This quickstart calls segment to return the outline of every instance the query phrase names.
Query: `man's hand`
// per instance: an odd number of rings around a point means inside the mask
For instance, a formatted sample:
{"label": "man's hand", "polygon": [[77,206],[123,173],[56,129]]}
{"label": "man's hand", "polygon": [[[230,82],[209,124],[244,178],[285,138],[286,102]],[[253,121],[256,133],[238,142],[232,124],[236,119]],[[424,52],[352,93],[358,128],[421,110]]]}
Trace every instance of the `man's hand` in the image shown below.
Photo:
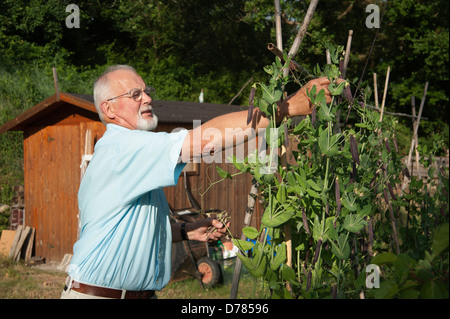
{"label": "man's hand", "polygon": [[306,90],[310,91],[315,84],[317,93],[324,89],[327,103],[331,103],[331,95],[328,88],[330,81],[327,77],[321,77],[310,81],[299,90],[295,93],[289,96],[280,104],[279,109],[282,116],[286,116],[290,117],[295,116],[307,115],[311,114],[312,110],[312,105],[309,98],[307,97]]}
{"label": "man's hand", "polygon": [[229,226],[229,223],[226,225],[216,219],[209,218],[205,219],[192,223],[187,223],[186,228],[187,236],[189,240],[193,240],[206,242],[210,242],[215,241],[219,239],[224,236]]}

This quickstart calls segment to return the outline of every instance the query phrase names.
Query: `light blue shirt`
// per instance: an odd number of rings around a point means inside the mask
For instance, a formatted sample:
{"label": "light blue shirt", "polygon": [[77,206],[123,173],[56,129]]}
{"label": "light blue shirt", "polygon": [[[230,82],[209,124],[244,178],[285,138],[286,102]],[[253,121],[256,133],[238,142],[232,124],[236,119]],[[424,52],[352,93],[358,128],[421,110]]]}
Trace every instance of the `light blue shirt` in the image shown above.
{"label": "light blue shirt", "polygon": [[69,275],[77,282],[111,288],[139,291],[144,290],[160,290],[169,282],[171,274],[171,257],[172,237],[169,216],[169,209],[163,187],[175,185],[185,164],[177,164],[182,144],[187,133],[186,129],[175,133],[160,133],[131,130],[109,123],[105,134],[96,144],[93,157],[87,169],[79,189],[78,198],[81,222],[80,238],[74,245],[74,254],[69,267]]}

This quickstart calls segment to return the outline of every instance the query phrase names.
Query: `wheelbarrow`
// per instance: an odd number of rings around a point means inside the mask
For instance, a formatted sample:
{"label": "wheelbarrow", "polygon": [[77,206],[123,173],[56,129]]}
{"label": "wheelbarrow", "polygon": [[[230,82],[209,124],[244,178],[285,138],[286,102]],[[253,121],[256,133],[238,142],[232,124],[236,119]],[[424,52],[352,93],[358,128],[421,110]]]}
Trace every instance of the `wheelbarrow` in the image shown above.
{"label": "wheelbarrow", "polygon": [[[222,271],[219,263],[210,256],[208,243],[196,241],[185,241],[172,244],[172,267],[171,282],[178,282],[193,277],[197,279],[202,288],[212,287],[222,282],[223,278]],[[205,213],[220,213],[222,210],[215,209],[202,211],[200,206],[196,201],[191,192],[189,183],[185,171],[184,173],[184,188],[192,207],[179,210],[175,210],[169,205],[171,216],[170,215],[171,222],[177,223],[190,222],[206,218]]]}

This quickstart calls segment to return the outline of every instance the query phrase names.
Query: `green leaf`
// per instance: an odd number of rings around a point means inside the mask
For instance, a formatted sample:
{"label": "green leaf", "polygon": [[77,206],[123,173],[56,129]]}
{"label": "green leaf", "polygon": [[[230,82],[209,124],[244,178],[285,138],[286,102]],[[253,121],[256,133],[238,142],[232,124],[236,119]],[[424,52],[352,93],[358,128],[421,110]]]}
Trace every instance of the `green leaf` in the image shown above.
{"label": "green leaf", "polygon": [[282,275],[283,279],[287,281],[292,283],[296,283],[296,276],[295,272],[292,268],[285,264],[283,264],[282,269]]}
{"label": "green leaf", "polygon": [[280,266],[280,265],[286,261],[286,246],[285,242],[282,242],[282,244],[276,247],[276,254],[270,266],[270,267],[273,271],[277,270]]}
{"label": "green leaf", "polygon": [[318,110],[318,117],[322,120],[329,122],[332,122],[334,118],[334,114],[332,113],[330,108],[325,104],[323,106],[322,104]]}
{"label": "green leaf", "polygon": [[326,101],[325,90],[323,89],[321,89],[318,93],[315,98],[316,102],[316,104],[320,105],[321,107],[326,106]]}
{"label": "green leaf", "polygon": [[382,253],[373,257],[371,261],[371,263],[378,265],[390,264],[394,263],[397,258],[397,255],[394,254],[389,252],[385,252],[387,253]]}
{"label": "green leaf", "polygon": [[259,232],[256,228],[250,226],[243,228],[243,230],[242,231],[247,238],[252,239],[252,240],[257,238],[259,234]]}
{"label": "green leaf", "polygon": [[271,116],[272,114],[272,108],[269,108],[269,103],[263,99],[261,98],[259,98],[257,99],[258,107],[262,112],[268,116]]}
{"label": "green leaf", "polygon": [[307,96],[311,99],[311,103],[314,104],[316,103],[312,101],[316,100],[315,99],[315,97],[317,90],[317,89],[316,85],[312,85],[314,86],[311,89],[311,90],[306,89],[307,93]]}
{"label": "green leaf", "polygon": [[277,201],[281,204],[285,203],[285,202],[287,198],[286,186],[283,184],[281,184],[278,186],[278,190],[276,196]]}
{"label": "green leaf", "polygon": [[266,226],[272,228],[277,227],[283,224],[293,217],[295,214],[295,210],[291,207],[284,209],[281,208],[279,212],[274,213],[270,208],[271,207],[267,207],[261,220],[262,223]]}
{"label": "green leaf", "polygon": [[331,82],[329,86],[330,93],[334,96],[340,95],[342,93],[345,86],[345,82],[342,82],[336,85],[334,82]]}
{"label": "green leaf", "polygon": [[445,223],[440,225],[435,229],[433,237],[432,252],[432,259],[436,258],[442,251],[449,247],[449,223]]}
{"label": "green leaf", "polygon": [[230,178],[232,178],[231,174],[226,171],[223,169],[217,166],[216,165],[216,169],[219,175],[220,176],[225,179],[226,178],[232,179]]}
{"label": "green leaf", "polygon": [[435,275],[429,270],[418,267],[417,266],[415,273],[414,273],[416,278],[419,280],[424,282],[433,280],[434,278],[435,280]]}
{"label": "green leaf", "polygon": [[357,210],[354,204],[354,198],[351,203],[348,197],[348,193],[347,195],[346,192],[344,196],[342,196],[341,201],[344,207],[348,209],[350,211],[355,211]]}
{"label": "green leaf", "polygon": [[[298,195],[303,195],[303,190],[299,183],[298,183],[296,178],[293,172],[289,171],[287,174],[286,178],[288,183],[288,186],[293,188],[293,191]],[[292,189],[291,190],[292,192]]]}
{"label": "green leaf", "polygon": [[310,121],[309,122],[309,118],[304,118],[306,119],[301,120],[299,124],[295,127],[293,133],[297,135],[297,134],[301,134],[305,128],[307,128]]}
{"label": "green leaf", "polygon": [[233,239],[233,244],[237,247],[242,251],[244,252],[250,250],[254,247],[255,244],[249,241],[242,240],[238,239]]}
{"label": "green leaf", "polygon": [[399,298],[403,300],[404,299],[419,299],[420,295],[420,292],[414,288],[407,288],[409,289],[402,290],[399,295]]}
{"label": "green leaf", "polygon": [[331,251],[336,257],[342,260],[348,259],[348,258],[350,254],[350,249],[349,244],[347,240],[347,236],[345,234],[341,234],[338,239],[337,243],[334,243],[334,241],[330,240],[332,247]]}
{"label": "green leaf", "polygon": [[256,243],[253,250],[253,257],[251,258],[245,256],[240,254],[236,255],[239,257],[246,268],[253,277],[258,278],[264,276],[267,264],[267,259],[264,253],[263,247],[258,243]]}
{"label": "green leaf", "polygon": [[313,189],[317,191],[321,191],[322,189],[322,187],[321,187],[314,181],[310,179],[308,181],[307,179],[307,184],[313,188]]}
{"label": "green leaf", "polygon": [[405,254],[399,254],[393,264],[397,276],[401,283],[404,279],[405,281],[410,270],[415,262],[412,258]]}
{"label": "green leaf", "polygon": [[444,284],[441,282],[436,280],[432,280],[425,283],[420,292],[420,295],[422,299],[448,299],[449,297],[448,291]]}
{"label": "green leaf", "polygon": [[398,292],[399,291],[397,283],[393,280],[385,280],[387,281],[382,281],[380,284],[380,288],[375,289],[374,295],[375,299],[390,299],[394,297]]}
{"label": "green leaf", "polygon": [[363,216],[351,214],[348,214],[345,218],[343,225],[344,229],[348,230],[350,232],[355,233],[359,231],[364,227],[368,224],[367,223],[363,218],[365,217]]}
{"label": "green leaf", "polygon": [[319,198],[321,198],[319,194],[314,191],[310,188],[309,188],[305,191],[307,191],[309,195],[315,198],[321,199]]}
{"label": "green leaf", "polygon": [[268,87],[262,83],[260,85],[262,89],[263,93],[263,94],[262,98],[265,100],[270,104],[276,103],[277,102],[281,99],[282,93],[282,91],[280,90],[275,90],[272,88]]}
{"label": "green leaf", "polygon": [[312,231],[313,237],[317,242],[320,238],[324,239],[324,231],[323,233],[324,226],[324,222],[326,221],[320,221],[318,216],[316,215],[315,214],[313,227]]}
{"label": "green leaf", "polygon": [[336,229],[334,225],[335,223],[335,217],[327,217],[326,220],[325,226],[328,230],[326,234],[328,239],[334,240],[338,240],[338,233],[340,229],[340,225],[339,221],[336,221]]}
{"label": "green leaf", "polygon": [[340,136],[339,134],[331,135],[329,139],[328,138],[328,130],[324,130],[319,133],[319,138],[318,142],[321,153],[329,157],[332,157],[338,154],[339,150],[338,146],[337,141]]}

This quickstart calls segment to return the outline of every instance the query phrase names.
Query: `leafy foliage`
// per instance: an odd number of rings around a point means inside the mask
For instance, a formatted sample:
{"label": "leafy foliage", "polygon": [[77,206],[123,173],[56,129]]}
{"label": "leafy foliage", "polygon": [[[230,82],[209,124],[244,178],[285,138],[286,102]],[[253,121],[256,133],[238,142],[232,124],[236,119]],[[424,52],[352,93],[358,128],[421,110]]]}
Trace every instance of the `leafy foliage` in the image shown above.
{"label": "leafy foliage", "polygon": [[380,285],[379,289],[372,292],[375,298],[383,299],[396,297],[406,299],[448,299],[449,295],[448,278],[448,257],[445,259],[437,258],[447,250],[448,255],[449,237],[449,226],[448,222],[438,226],[434,231],[433,242],[430,251],[427,251],[423,259],[417,260],[412,258],[408,255],[404,254],[395,255],[391,253],[383,253],[372,258],[371,263],[388,268],[387,277]]}
{"label": "leafy foliage", "polygon": [[[400,250],[423,257],[425,250],[430,247],[427,232],[434,228],[430,221],[442,207],[442,216],[433,220],[437,223],[448,221],[448,206],[445,202],[448,186],[448,173],[441,172],[437,193],[432,198],[418,192],[427,191],[413,179],[407,192],[402,193],[400,184],[407,174],[399,156],[395,134],[395,122],[391,119],[380,120],[380,114],[367,107],[367,95],[350,102],[340,96],[349,86],[348,82],[336,83],[340,73],[337,65],[327,65],[322,72],[332,80],[329,89],[333,97],[331,104],[326,104],[324,91],[317,92],[315,86],[307,93],[313,105],[313,113],[293,126],[290,119],[278,124],[274,122],[273,111],[276,103],[282,96],[287,80],[282,74],[286,66],[277,61],[264,69],[269,75],[268,84],[256,83],[255,105],[272,120],[270,127],[278,132],[285,130],[287,134],[277,134],[278,140],[267,138],[268,143],[277,148],[289,144],[292,151],[292,160],[288,163],[282,156],[278,158],[276,172],[262,175],[257,173],[260,163],[245,162],[236,164],[236,168],[252,173],[259,187],[260,198],[265,207],[260,230],[250,227],[243,230],[252,239],[258,239],[263,233],[263,239],[252,244],[235,241],[236,245],[244,251],[251,251],[238,256],[251,274],[266,283],[273,298],[325,298],[329,297],[354,298],[363,290],[364,268],[372,256],[386,251],[400,260],[403,256]],[[340,113],[348,111],[350,105],[358,121],[344,125]],[[294,261],[287,265],[287,241],[292,241]],[[342,58],[342,47],[331,51],[336,62]],[[426,285],[424,289],[444,291],[449,289],[439,283],[438,287]],[[367,296],[386,297],[381,290]],[[417,207],[426,199],[426,208]],[[416,242],[410,241],[410,237],[416,238]],[[390,285],[388,280],[382,285]],[[318,66],[315,71],[321,72]],[[423,297],[430,296],[425,292]]]}

